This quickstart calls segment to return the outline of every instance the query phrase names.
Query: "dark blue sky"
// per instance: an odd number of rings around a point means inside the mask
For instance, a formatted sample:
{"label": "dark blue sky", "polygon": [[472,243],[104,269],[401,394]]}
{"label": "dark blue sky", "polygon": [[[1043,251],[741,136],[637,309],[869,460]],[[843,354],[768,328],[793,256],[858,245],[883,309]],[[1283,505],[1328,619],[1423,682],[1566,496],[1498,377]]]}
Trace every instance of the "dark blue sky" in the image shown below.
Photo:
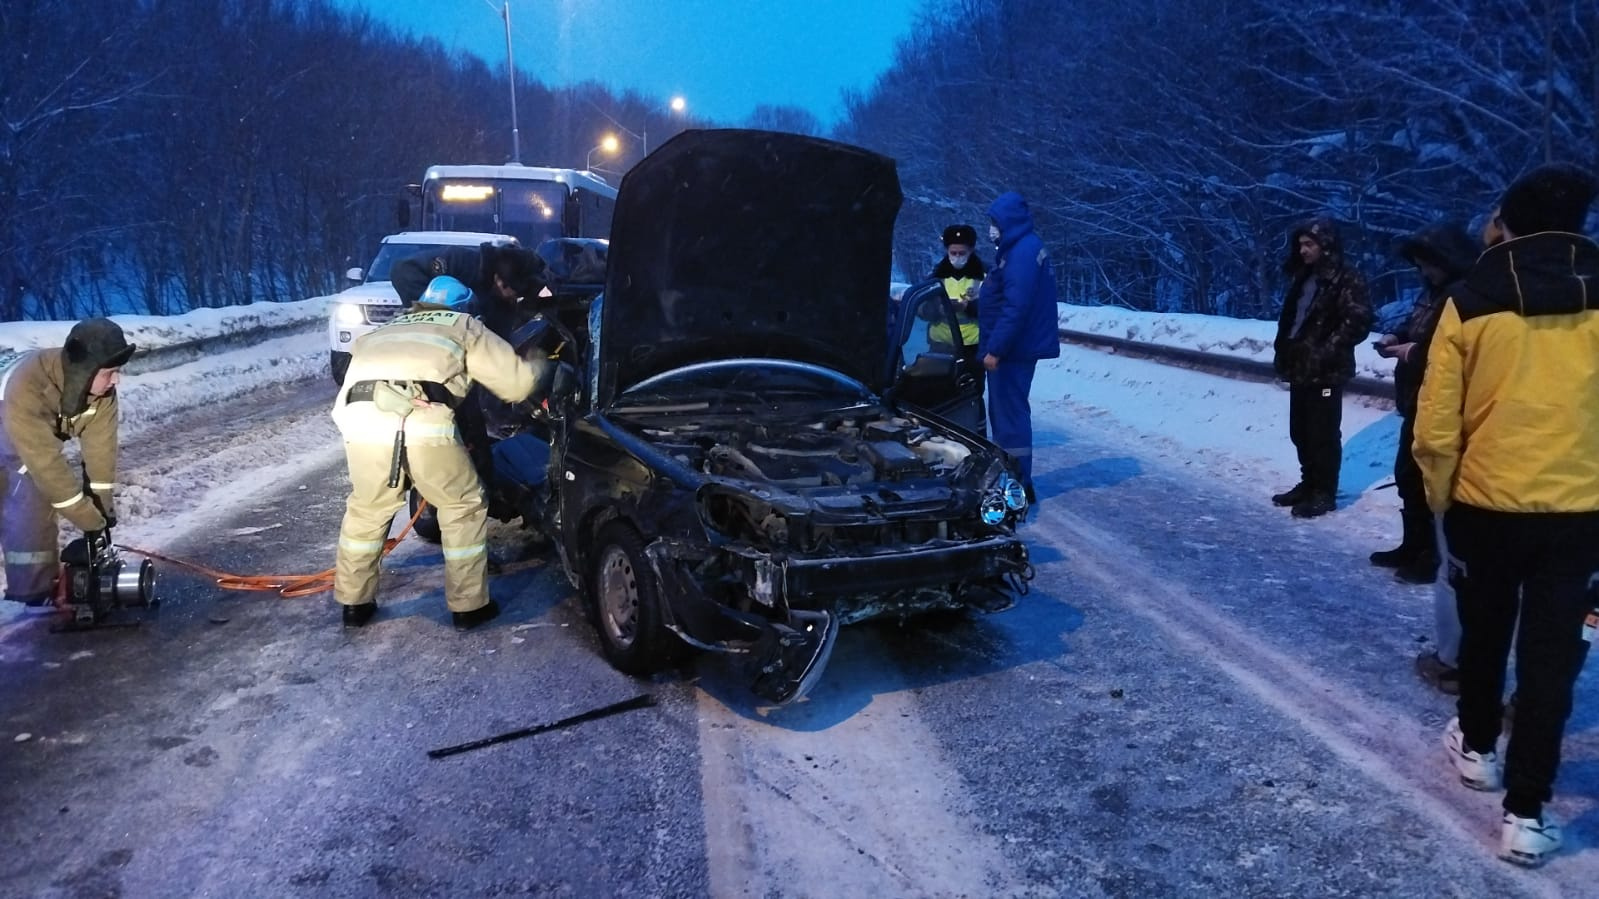
{"label": "dark blue sky", "polygon": [[[829,128],[842,115],[840,92],[846,88],[864,90],[890,65],[895,41],[908,32],[923,0],[509,0],[515,63],[519,73],[553,86],[592,80],[660,99],[663,105],[675,94],[684,97],[693,116],[729,125],[741,124],[757,104],[793,105],[810,110]],[[346,6],[367,8],[375,18],[416,34],[432,36],[448,47],[478,54],[498,68],[505,58],[505,32],[499,13],[503,0],[336,0]]]}

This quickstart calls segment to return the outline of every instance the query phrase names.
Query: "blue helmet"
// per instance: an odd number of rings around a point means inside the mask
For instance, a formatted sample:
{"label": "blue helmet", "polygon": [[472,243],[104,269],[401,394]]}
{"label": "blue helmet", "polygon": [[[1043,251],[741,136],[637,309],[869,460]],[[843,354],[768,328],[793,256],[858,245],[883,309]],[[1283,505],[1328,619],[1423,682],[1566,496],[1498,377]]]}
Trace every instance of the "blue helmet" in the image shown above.
{"label": "blue helmet", "polygon": [[449,309],[456,312],[475,314],[475,295],[471,289],[454,277],[445,275],[433,278],[420,298],[420,302]]}

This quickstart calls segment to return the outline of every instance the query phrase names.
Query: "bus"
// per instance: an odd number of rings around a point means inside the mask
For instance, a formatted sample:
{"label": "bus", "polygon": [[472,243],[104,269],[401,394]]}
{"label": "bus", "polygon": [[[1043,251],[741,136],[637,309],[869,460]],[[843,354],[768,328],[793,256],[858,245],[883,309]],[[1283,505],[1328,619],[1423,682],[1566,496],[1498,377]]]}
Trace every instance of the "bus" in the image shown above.
{"label": "bus", "polygon": [[[420,200],[420,229],[431,231],[475,231],[515,236],[523,246],[536,247],[548,239],[561,237],[608,238],[617,190],[591,171],[508,164],[504,165],[436,165],[428,167],[423,183],[411,187]],[[410,228],[410,202],[401,206],[401,230]]]}

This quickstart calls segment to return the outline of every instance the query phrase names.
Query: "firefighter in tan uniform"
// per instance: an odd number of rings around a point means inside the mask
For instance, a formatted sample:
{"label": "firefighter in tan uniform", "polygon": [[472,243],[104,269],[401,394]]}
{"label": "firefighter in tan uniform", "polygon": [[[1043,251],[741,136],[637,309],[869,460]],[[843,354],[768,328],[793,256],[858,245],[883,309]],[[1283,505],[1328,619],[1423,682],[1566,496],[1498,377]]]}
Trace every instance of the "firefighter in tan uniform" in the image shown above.
{"label": "firefighter in tan uniform", "polygon": [[[92,542],[109,539],[104,532],[115,523],[113,497],[118,449],[118,405],[116,390],[121,367],[135,352],[119,326],[107,318],[81,321],[72,328],[63,347],[8,355],[0,350],[0,544],[6,575],[5,598],[35,606],[47,604],[54,596],[59,575],[59,514],[85,532]],[[73,437],[79,440],[82,468],[74,468],[63,453],[64,444]]]}
{"label": "firefighter in tan uniform", "polygon": [[338,542],[334,589],[345,626],[361,627],[375,614],[380,558],[394,514],[404,505],[408,481],[436,509],[445,564],[445,597],[457,629],[467,629],[497,617],[499,609],[487,593],[487,510],[483,487],[461,440],[453,411],[475,381],[506,402],[526,401],[542,376],[470,313],[473,294],[455,278],[437,277],[420,300],[403,315],[355,341],[344,386],[331,413],[344,438],[352,487]]}

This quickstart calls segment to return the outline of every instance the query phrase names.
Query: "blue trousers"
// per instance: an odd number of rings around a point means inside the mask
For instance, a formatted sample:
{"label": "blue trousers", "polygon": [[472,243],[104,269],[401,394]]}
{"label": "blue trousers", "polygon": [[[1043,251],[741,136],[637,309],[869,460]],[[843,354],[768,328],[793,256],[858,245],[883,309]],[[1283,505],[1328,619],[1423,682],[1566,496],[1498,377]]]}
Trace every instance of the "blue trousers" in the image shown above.
{"label": "blue trousers", "polygon": [[992,441],[1017,459],[1024,485],[1032,487],[1033,434],[1029,396],[1037,364],[1036,360],[1012,361],[1002,360],[995,369],[986,373],[990,434]]}

